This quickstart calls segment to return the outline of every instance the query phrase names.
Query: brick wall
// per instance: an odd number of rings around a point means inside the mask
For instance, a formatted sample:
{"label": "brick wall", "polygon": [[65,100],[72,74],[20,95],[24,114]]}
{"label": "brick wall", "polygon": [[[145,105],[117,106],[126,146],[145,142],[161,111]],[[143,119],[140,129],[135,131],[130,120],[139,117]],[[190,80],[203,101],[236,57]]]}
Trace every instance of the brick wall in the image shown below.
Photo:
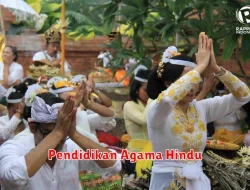
{"label": "brick wall", "polygon": [[[97,57],[100,51],[104,49],[103,44],[108,42],[108,37],[96,37],[91,40],[83,40],[76,42],[67,38],[66,45],[66,60],[72,65],[72,69],[73,73],[81,73],[85,74],[94,68]],[[23,65],[25,72],[32,63],[32,59],[33,55],[37,52],[45,49],[45,41],[44,36],[32,35],[30,36],[22,35],[20,36],[7,36],[7,41],[9,45],[17,46],[19,54],[18,62]]]}
{"label": "brick wall", "polygon": [[[73,73],[81,73],[86,74],[92,69],[93,69],[96,61],[96,57],[97,57],[100,51],[104,49],[103,45],[109,41],[108,37],[96,37],[91,40],[83,40],[75,42],[75,41],[67,39],[66,44],[66,58],[71,64],[73,68]],[[19,50],[19,58],[18,62],[23,65],[26,72],[30,64],[32,64],[32,57],[36,52],[40,51],[45,48],[45,41],[43,36],[33,35],[24,36],[8,36],[7,39],[8,44],[17,46]],[[241,73],[237,62],[232,59],[226,62],[222,61],[220,56],[217,57],[219,64],[225,67],[225,68],[234,72]],[[9,24],[15,20],[15,18],[12,13],[7,10],[8,9],[3,8],[2,10],[3,18],[5,26],[5,30],[8,30]],[[243,68],[246,73],[250,76],[250,62],[243,64]],[[156,64],[160,61],[159,56],[154,58],[154,64]]]}
{"label": "brick wall", "polygon": [[[96,37],[91,40],[83,40],[75,42],[75,41],[68,39],[66,41],[66,57],[67,61],[71,63],[73,73],[76,74],[80,73],[87,74],[90,70],[94,69],[95,63],[97,61],[97,57],[100,51],[104,49],[103,45],[109,41],[108,37]],[[19,58],[18,62],[23,65],[26,72],[30,64],[32,64],[32,58],[35,53],[45,48],[45,41],[43,36],[33,35],[28,36],[22,35],[24,36],[8,36],[7,38],[8,44],[17,46],[19,51]],[[218,64],[233,72],[241,73],[238,65],[236,61],[232,59],[226,62],[222,61],[221,57],[219,55],[217,58]],[[248,62],[243,64],[243,68],[246,73],[250,76],[250,62]],[[153,59],[155,60],[154,64],[157,64],[159,60],[159,55]]]}
{"label": "brick wall", "polygon": [[[14,15],[7,9],[2,6],[0,6],[1,7],[2,17],[3,15],[3,20],[5,31],[8,31],[8,29],[10,25],[10,23],[14,22],[16,19]],[[1,29],[2,31],[2,28]]]}

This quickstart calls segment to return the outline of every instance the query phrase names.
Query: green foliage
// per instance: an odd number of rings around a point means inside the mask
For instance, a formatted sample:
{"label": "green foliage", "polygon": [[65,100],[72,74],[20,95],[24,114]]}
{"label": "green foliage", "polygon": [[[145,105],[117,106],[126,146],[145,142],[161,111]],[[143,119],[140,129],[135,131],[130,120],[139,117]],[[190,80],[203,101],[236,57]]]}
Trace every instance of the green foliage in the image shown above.
{"label": "green foliage", "polygon": [[[197,40],[199,32],[205,32],[208,36],[213,38],[214,48],[215,53],[219,54],[221,45],[224,44],[222,58],[226,60],[230,59],[237,45],[238,39],[242,37],[241,35],[236,35],[236,27],[242,27],[241,23],[237,21],[235,13],[237,9],[249,4],[247,2],[231,0],[211,0],[209,1],[203,0],[123,0],[117,1],[113,0],[104,5],[100,5],[100,9],[104,9],[103,17],[106,29],[116,28],[120,24],[127,25],[127,30],[133,28],[133,36],[126,36],[126,32],[121,32],[123,37],[131,38],[134,41],[130,50],[121,40],[114,43],[110,47],[115,49],[118,55],[128,52],[128,55],[139,60],[151,60],[152,56],[163,52],[168,45],[173,45],[173,39],[180,50],[184,48],[191,56],[198,51],[196,44],[192,44],[194,40]],[[250,56],[249,52],[250,48],[249,41],[250,35],[243,35],[242,41],[242,57],[244,61],[249,60]],[[116,56],[113,61],[115,63],[114,67],[122,67],[124,63],[121,61],[122,57]],[[177,40],[176,35],[180,36],[180,40]],[[151,42],[150,48],[148,42]]]}
{"label": "green foliage", "polygon": [[227,60],[230,59],[231,55],[232,57],[233,52],[237,45],[237,35],[232,35],[234,36],[229,36],[225,39],[224,44],[225,47],[223,52],[222,57],[223,60]]}
{"label": "green foliage", "polygon": [[59,3],[44,3],[42,4],[41,13],[48,13],[48,14],[52,12],[54,12],[60,9],[61,8],[61,4]]}
{"label": "green foliage", "polygon": [[[237,45],[238,38],[242,38],[241,55],[244,61],[249,60],[250,56],[249,52],[250,48],[249,41],[249,35],[235,35],[235,28],[246,26],[237,21],[235,13],[237,9],[249,4],[249,1],[223,0],[133,0],[65,0],[66,4],[66,16],[71,21],[67,31],[69,36],[77,40],[84,36],[89,39],[96,35],[106,35],[119,28],[121,36],[107,46],[116,51],[116,55],[112,61],[112,66],[113,70],[123,67],[124,61],[131,57],[135,58],[141,63],[148,66],[152,65],[152,57],[163,52],[167,46],[175,44],[180,49],[184,49],[191,57],[197,50],[197,45],[192,43],[197,39],[200,32],[205,32],[208,36],[213,38],[214,50],[217,55],[220,51],[220,47],[224,47],[222,57],[225,60],[230,59]],[[60,17],[61,0],[26,0],[28,2],[39,9],[36,2],[41,1],[41,13],[46,13],[48,17],[40,33],[42,33],[57,21]],[[133,40],[132,47],[129,47],[129,40]],[[179,41],[175,36],[179,36]]]}
{"label": "green foliage", "polygon": [[[66,10],[66,18],[68,18],[70,22],[67,32],[72,39],[73,37],[76,41],[82,37],[87,37],[85,38],[90,39],[97,35],[107,35],[110,28],[107,30],[105,30],[104,26],[110,26],[110,22],[115,22],[109,19],[105,22],[103,21],[104,7],[109,7],[108,0],[90,0],[92,1],[84,0],[65,0]],[[59,20],[61,19],[61,0],[26,0],[26,2],[30,4],[36,10],[41,14],[46,14],[48,17],[45,22],[42,28],[38,33],[42,33],[41,34],[53,25]],[[95,8],[101,4],[103,5],[103,9],[97,9]],[[112,10],[115,12],[117,9]]]}

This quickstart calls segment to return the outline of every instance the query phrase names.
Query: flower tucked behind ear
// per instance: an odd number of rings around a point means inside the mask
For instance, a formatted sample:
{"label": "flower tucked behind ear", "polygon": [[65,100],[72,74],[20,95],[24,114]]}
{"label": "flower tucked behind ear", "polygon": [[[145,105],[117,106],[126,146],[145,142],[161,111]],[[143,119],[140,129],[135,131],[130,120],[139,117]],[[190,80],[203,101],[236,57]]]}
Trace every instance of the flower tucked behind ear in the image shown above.
{"label": "flower tucked behind ear", "polygon": [[167,48],[163,54],[162,58],[162,62],[166,63],[168,60],[168,59],[181,54],[182,53],[178,52],[178,50],[175,46],[171,46]]}
{"label": "flower tucked behind ear", "polygon": [[36,95],[36,93],[34,92],[32,93],[31,93],[27,101],[28,103],[32,103]]}
{"label": "flower tucked behind ear", "polygon": [[25,102],[26,106],[31,106],[35,97],[36,96],[38,91],[43,89],[42,88],[41,86],[37,84],[32,84],[34,85],[30,85],[28,88],[28,89],[25,94]]}
{"label": "flower tucked behind ear", "polygon": [[181,53],[176,51],[174,51],[173,53],[172,51],[172,56],[174,56],[181,55]]}

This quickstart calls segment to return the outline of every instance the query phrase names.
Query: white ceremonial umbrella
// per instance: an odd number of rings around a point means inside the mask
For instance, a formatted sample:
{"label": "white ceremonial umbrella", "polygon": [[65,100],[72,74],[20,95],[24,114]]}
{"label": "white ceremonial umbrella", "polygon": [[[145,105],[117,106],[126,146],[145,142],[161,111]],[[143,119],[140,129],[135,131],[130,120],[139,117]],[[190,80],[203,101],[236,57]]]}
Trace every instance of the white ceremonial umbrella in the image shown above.
{"label": "white ceremonial umbrella", "polygon": [[22,0],[0,0],[0,17],[1,27],[3,31],[4,36],[4,40],[6,44],[6,37],[5,32],[2,15],[1,6],[1,5],[8,9],[10,9],[17,18],[19,18],[19,20],[24,20],[26,19],[28,15],[33,15],[38,18],[40,17],[38,13],[29,5],[24,1]]}
{"label": "white ceremonial umbrella", "polygon": [[24,1],[22,0],[0,0],[0,5],[4,6],[6,8],[17,10],[23,12],[34,15],[39,16],[39,14],[29,5]]}

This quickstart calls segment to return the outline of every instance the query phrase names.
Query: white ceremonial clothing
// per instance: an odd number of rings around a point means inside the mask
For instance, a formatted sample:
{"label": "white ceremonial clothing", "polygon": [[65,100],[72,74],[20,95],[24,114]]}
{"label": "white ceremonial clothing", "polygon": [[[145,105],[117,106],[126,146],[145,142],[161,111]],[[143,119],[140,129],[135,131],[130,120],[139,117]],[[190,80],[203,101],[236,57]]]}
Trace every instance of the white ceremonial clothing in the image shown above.
{"label": "white ceremonial clothing", "polygon": [[[40,169],[36,173],[32,178],[29,178],[27,171],[26,161],[24,156],[31,151],[35,146],[33,133],[25,138],[23,138],[20,140],[11,140],[4,143],[0,148],[0,177],[2,184],[2,190],[46,190],[62,190],[60,189],[69,190],[76,190],[81,189],[79,181],[79,172],[83,170],[92,171],[99,173],[106,178],[113,175],[117,174],[121,169],[121,164],[120,159],[116,161],[115,165],[109,168],[101,168],[92,160],[56,160],[54,167],[52,168],[45,162]],[[62,152],[68,152],[72,153],[76,150],[81,150],[79,146],[69,139],[65,143],[63,147]]]}
{"label": "white ceremonial clothing", "polygon": [[24,122],[25,128],[28,128],[28,124],[26,120],[22,120],[18,118],[14,115],[11,119],[9,119],[9,115],[5,115],[5,116],[0,117],[0,145],[4,142],[8,140],[13,138],[15,135],[14,136],[14,131],[15,131],[17,127],[20,123],[22,121]]}
{"label": "white ceremonial clothing", "polygon": [[[33,57],[33,61],[38,61],[40,60],[49,59],[51,62],[56,59],[60,59],[60,55],[61,57],[60,53],[57,53],[57,57],[55,58],[51,57],[47,52],[48,51],[39,51],[41,52],[37,52]],[[69,73],[71,72],[69,64],[65,59],[64,66],[64,71],[65,73]]]}
{"label": "white ceremonial clothing", "polygon": [[[9,68],[9,72],[8,85],[10,86],[14,84],[17,80],[21,80],[22,82],[24,74],[24,73],[22,65],[18,64],[20,63],[14,62],[12,63],[11,64]],[[3,81],[4,79],[4,63],[2,62],[0,62],[0,81]]]}
{"label": "white ceremonial clothing", "polygon": [[[149,134],[149,138],[152,143],[154,153],[161,152],[163,156],[163,160],[155,160],[152,169],[152,175],[150,187],[150,190],[165,190],[171,188],[171,184],[178,182],[178,188],[181,187],[186,188],[186,190],[211,190],[211,185],[207,183],[208,179],[203,173],[201,168],[197,170],[197,178],[190,179],[189,175],[183,177],[178,170],[175,172],[168,170],[172,167],[183,170],[187,168],[191,169],[194,164],[196,169],[200,161],[178,160],[166,160],[166,149],[171,150],[177,150],[180,152],[188,152],[192,149],[196,152],[203,152],[206,145],[207,133],[206,124],[216,120],[238,109],[248,102],[250,101],[250,88],[236,77],[227,71],[223,76],[218,77],[225,85],[230,90],[231,94],[220,97],[211,98],[200,101],[193,100],[188,107],[187,113],[185,115],[176,104],[186,96],[191,90],[198,86],[202,79],[200,75],[197,71],[193,70],[184,75],[167,89],[160,94],[157,99],[150,104],[147,114],[147,125]],[[171,162],[174,165],[170,166]],[[201,185],[206,183],[206,186]]]}

